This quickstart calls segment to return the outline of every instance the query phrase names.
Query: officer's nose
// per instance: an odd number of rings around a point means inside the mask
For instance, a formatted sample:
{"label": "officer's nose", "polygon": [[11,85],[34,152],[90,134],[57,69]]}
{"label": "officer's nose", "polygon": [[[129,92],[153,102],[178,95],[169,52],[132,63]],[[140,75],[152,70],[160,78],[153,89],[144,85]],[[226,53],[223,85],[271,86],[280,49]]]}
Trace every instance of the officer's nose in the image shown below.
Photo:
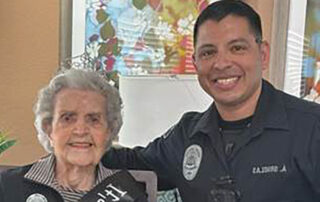
{"label": "officer's nose", "polygon": [[213,64],[213,68],[215,68],[217,70],[223,70],[229,67],[231,67],[231,62],[230,57],[227,53],[223,52],[219,52],[214,59]]}

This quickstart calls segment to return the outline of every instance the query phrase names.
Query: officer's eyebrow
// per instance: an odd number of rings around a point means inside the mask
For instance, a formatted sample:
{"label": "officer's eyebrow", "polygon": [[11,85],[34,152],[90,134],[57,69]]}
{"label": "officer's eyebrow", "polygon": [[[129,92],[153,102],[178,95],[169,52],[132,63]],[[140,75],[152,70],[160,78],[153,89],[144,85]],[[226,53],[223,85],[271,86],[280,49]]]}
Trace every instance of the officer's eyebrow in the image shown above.
{"label": "officer's eyebrow", "polygon": [[[248,45],[250,45],[247,39],[243,38],[235,38],[237,39],[233,39],[227,43],[227,45],[231,45],[235,43],[244,43]],[[213,44],[207,43],[209,44],[204,44],[198,47],[197,49],[200,50],[206,48],[215,48],[217,47]]]}
{"label": "officer's eyebrow", "polygon": [[216,48],[216,46],[212,44],[205,44],[201,45],[201,46],[197,48],[199,50],[207,48]]}
{"label": "officer's eyebrow", "polygon": [[236,43],[244,43],[249,45],[249,43],[247,39],[243,38],[236,38],[238,39],[234,39],[228,42],[228,46],[229,45]]}

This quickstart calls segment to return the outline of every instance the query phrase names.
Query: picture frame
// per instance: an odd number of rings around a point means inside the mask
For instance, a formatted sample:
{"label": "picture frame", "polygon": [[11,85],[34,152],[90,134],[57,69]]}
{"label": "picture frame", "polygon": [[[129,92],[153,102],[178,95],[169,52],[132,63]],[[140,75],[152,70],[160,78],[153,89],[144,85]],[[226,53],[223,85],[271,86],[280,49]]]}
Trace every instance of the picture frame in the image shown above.
{"label": "picture frame", "polygon": [[284,88],[286,59],[287,31],[289,19],[290,0],[274,0],[272,23],[271,30],[272,30],[270,47],[271,49],[270,56],[269,81],[277,88],[283,90]]}
{"label": "picture frame", "polygon": [[285,61],[285,75],[283,85],[283,90],[288,93],[297,97],[303,97],[302,94],[303,85],[304,85],[302,81],[303,65],[304,47],[306,43],[304,33],[305,35],[306,12],[307,4],[307,0],[290,0],[289,14],[287,30],[286,50]]}
{"label": "picture frame", "polygon": [[66,60],[72,57],[72,9],[73,1],[71,0],[61,0],[60,3],[60,25],[59,40],[60,38],[59,45],[59,63],[63,63]]}
{"label": "picture frame", "polygon": [[320,102],[320,84],[319,80],[320,58],[320,42],[320,32],[318,31],[320,24],[320,2],[313,0],[287,0],[283,1],[275,1],[275,10],[274,17],[275,21],[273,29],[273,38],[271,60],[271,82],[280,89],[294,96],[315,102]]}

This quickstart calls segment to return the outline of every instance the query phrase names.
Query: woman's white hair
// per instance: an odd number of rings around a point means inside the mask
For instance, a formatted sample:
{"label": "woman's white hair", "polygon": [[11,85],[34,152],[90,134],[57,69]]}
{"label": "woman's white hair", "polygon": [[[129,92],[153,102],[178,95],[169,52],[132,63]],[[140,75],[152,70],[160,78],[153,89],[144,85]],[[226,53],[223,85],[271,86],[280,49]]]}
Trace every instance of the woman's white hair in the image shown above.
{"label": "woman's white hair", "polygon": [[53,149],[50,144],[49,138],[49,134],[47,134],[45,129],[47,126],[51,126],[53,118],[54,107],[54,99],[57,94],[63,89],[71,88],[75,89],[86,90],[94,91],[102,95],[106,99],[105,105],[108,129],[110,130],[110,136],[108,141],[106,151],[111,145],[113,140],[117,139],[119,131],[122,125],[122,117],[121,113],[122,103],[118,90],[109,84],[107,80],[103,76],[96,72],[87,70],[71,69],[68,70],[56,75],[50,82],[47,86],[40,90],[34,107],[35,120],[34,124],[38,133],[38,139],[41,144],[49,153],[53,152]]}

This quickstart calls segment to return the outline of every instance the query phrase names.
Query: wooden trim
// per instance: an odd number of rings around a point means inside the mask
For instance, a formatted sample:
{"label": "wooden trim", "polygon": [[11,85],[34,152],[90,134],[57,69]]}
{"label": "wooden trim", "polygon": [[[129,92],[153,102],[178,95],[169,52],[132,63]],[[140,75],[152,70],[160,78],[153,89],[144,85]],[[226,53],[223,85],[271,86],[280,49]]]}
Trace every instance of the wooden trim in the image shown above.
{"label": "wooden trim", "polygon": [[290,0],[274,0],[273,19],[272,28],[271,43],[270,64],[269,75],[269,79],[272,84],[277,88],[283,90],[284,86],[285,71],[286,63],[286,50],[287,42],[288,28],[289,20],[290,4]]}
{"label": "wooden trim", "polygon": [[72,9],[73,1],[71,0],[60,0],[60,33],[59,62],[65,61],[66,58],[70,58],[72,54]]}

